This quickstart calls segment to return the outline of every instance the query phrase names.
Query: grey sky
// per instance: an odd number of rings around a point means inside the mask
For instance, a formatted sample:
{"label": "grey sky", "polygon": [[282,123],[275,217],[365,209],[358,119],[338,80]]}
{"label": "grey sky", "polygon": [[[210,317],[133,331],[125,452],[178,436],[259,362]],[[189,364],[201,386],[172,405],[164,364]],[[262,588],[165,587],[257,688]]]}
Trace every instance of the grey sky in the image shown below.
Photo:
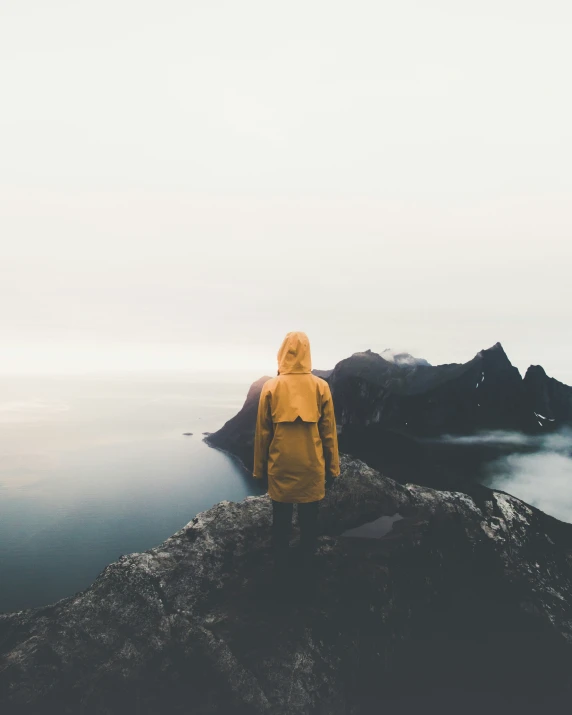
{"label": "grey sky", "polygon": [[359,349],[404,348],[435,363],[464,361],[500,339],[517,368],[540,362],[555,377],[572,384],[571,278],[572,252],[572,96],[570,89],[572,6],[569,2],[512,0],[365,2],[258,2],[106,0],[4,0],[0,5],[0,322],[3,340],[0,373],[65,372],[118,369],[243,369],[274,374],[277,347],[288,330],[305,330],[310,337],[315,367],[326,368]]}

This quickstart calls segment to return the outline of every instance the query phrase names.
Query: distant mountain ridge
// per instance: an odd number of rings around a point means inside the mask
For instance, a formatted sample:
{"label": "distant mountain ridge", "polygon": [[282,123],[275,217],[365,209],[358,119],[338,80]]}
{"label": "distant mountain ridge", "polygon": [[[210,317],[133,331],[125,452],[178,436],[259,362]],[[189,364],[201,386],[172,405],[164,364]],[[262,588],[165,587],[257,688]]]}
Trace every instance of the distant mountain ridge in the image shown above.
{"label": "distant mountain ridge", "polygon": [[[420,446],[423,440],[434,440],[443,435],[464,435],[493,430],[521,431],[530,434],[541,434],[572,424],[572,388],[549,377],[540,366],[531,366],[523,379],[498,341],[493,347],[481,350],[469,362],[433,365],[405,353],[392,354],[392,360],[370,350],[355,353],[337,363],[332,371],[319,371],[330,386],[334,401],[341,450],[364,460],[376,468],[385,469],[391,461],[397,471],[388,471],[393,478],[408,480],[407,472],[400,476],[399,469],[409,460],[420,464],[427,456],[428,446]],[[207,439],[208,443],[234,454],[251,470],[256,411],[261,388],[267,376],[253,383],[242,410]],[[430,485],[437,485],[435,478],[428,477]]]}

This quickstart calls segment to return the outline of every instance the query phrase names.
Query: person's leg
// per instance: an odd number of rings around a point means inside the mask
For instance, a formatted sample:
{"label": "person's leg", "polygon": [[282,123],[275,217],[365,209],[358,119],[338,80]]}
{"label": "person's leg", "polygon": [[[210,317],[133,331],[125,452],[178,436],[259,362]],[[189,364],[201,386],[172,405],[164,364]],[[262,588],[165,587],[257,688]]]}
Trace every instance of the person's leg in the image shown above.
{"label": "person's leg", "polygon": [[301,569],[299,575],[299,579],[300,597],[305,600],[308,599],[312,600],[315,595],[316,581],[314,558],[315,549],[317,544],[317,522],[319,501],[298,504],[298,517],[300,528],[300,563]]}
{"label": "person's leg", "polygon": [[293,507],[293,503],[279,502],[272,499],[273,511],[272,534],[272,549],[274,560],[276,565],[284,565],[287,559],[292,521]]}
{"label": "person's leg", "polygon": [[298,506],[298,517],[300,528],[300,545],[302,552],[309,554],[314,552],[317,542],[317,522],[319,501],[300,503]]}

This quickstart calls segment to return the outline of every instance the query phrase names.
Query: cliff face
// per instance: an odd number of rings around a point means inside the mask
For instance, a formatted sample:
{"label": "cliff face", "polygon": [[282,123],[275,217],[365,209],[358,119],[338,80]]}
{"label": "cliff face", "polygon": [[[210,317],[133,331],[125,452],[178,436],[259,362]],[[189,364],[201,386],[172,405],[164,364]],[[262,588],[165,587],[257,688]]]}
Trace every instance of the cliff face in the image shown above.
{"label": "cliff face", "polygon": [[[528,712],[538,711],[538,698],[560,704],[569,702],[572,670],[572,528],[506,494],[475,486],[472,496],[395,483],[359,461],[341,455],[342,475],[320,505],[320,536],[315,568],[316,599],[304,603],[294,587],[279,603],[268,598],[271,503],[268,496],[250,497],[238,503],[224,501],[201,513],[164,543],[146,552],[127,555],[106,568],[90,588],[45,608],[0,615],[0,712],[78,714],[276,713],[369,714],[387,706],[389,712],[417,712],[432,704],[442,712]],[[380,538],[356,538],[343,531],[383,516],[395,517],[393,529]]]}
{"label": "cliff face", "polygon": [[250,388],[242,408],[236,415],[225,423],[222,428],[204,438],[204,441],[210,445],[231,453],[252,471],[253,465],[254,439],[257,412],[260,395],[264,382],[272,378],[268,376],[263,376],[253,383]]}
{"label": "cliff face", "polygon": [[541,366],[530,366],[527,371],[523,382],[527,401],[541,429],[550,428],[557,424],[572,423],[572,388],[548,376]]}

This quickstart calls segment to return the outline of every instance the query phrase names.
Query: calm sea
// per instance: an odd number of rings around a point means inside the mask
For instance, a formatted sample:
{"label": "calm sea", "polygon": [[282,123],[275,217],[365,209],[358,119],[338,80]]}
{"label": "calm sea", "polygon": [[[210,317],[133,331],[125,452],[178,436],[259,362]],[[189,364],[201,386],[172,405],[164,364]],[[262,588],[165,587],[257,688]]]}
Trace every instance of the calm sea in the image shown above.
{"label": "calm sea", "polygon": [[41,606],[88,587],[104,567],[122,554],[142,551],[156,545],[189,522],[196,514],[223,499],[237,501],[262,491],[250,474],[225,454],[205,445],[202,433],[215,431],[242,407],[251,380],[205,382],[195,378],[138,377],[1,378],[0,383],[0,612]]}

